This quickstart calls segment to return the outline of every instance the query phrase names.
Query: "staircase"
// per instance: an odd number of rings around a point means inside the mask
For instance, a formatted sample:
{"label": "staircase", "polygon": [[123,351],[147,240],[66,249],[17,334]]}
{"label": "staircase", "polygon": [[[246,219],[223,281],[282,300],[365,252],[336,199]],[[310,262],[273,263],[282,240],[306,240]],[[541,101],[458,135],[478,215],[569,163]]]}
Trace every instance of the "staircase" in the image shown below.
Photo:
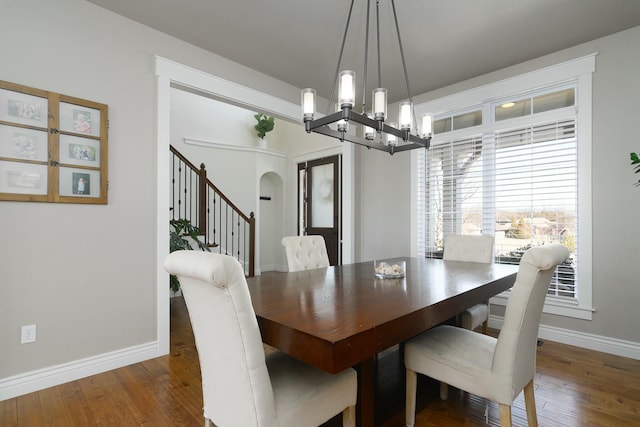
{"label": "staircase", "polygon": [[248,216],[238,209],[207,177],[207,172],[203,163],[198,169],[171,145],[171,204],[170,208],[172,219],[186,219],[201,230],[202,239],[212,251],[235,257],[243,267],[246,276],[251,277],[255,275],[255,220],[253,211]]}

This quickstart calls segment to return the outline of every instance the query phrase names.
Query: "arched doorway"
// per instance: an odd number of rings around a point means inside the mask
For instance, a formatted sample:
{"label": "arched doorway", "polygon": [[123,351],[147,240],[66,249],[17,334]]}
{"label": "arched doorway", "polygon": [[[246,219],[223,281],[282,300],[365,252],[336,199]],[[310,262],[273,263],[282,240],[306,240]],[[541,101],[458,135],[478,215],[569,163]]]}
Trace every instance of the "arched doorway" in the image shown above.
{"label": "arched doorway", "polygon": [[259,192],[260,196],[258,218],[259,223],[258,227],[259,245],[259,266],[260,272],[269,271],[286,271],[286,264],[283,257],[283,251],[281,247],[280,241],[284,234],[284,226],[283,222],[284,214],[284,183],[280,175],[274,172],[267,172],[261,176],[260,181]]}

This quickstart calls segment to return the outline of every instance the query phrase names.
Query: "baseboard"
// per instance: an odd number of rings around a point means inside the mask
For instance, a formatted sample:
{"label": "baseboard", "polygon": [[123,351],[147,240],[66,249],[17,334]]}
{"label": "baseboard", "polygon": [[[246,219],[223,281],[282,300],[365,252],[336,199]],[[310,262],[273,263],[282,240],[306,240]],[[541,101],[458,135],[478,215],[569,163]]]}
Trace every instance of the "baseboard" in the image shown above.
{"label": "baseboard", "polygon": [[101,373],[160,356],[158,341],[148,343],[63,364],[0,379],[0,401],[79,379]]}
{"label": "baseboard", "polygon": [[271,271],[280,272],[285,272],[289,271],[287,265],[269,264],[268,265],[264,265],[260,266],[260,272],[273,272]]}
{"label": "baseboard", "polygon": [[277,265],[273,264],[264,264],[260,266],[260,271],[263,272],[273,271],[277,271]]}
{"label": "baseboard", "polygon": [[[570,330],[555,327],[541,324],[539,328],[539,338],[574,346],[624,357],[640,360],[640,343],[612,338]],[[503,317],[495,316],[490,316],[489,321],[489,328],[500,329],[503,323]]]}
{"label": "baseboard", "polygon": [[[160,356],[159,352],[158,343],[154,341],[149,343],[75,361],[14,376],[0,379],[0,400],[4,400],[43,389],[122,367]],[[540,325],[539,332],[539,337],[543,339],[634,359],[640,361],[640,343],[606,337],[544,325]],[[489,327],[500,330],[504,318],[490,315]]]}

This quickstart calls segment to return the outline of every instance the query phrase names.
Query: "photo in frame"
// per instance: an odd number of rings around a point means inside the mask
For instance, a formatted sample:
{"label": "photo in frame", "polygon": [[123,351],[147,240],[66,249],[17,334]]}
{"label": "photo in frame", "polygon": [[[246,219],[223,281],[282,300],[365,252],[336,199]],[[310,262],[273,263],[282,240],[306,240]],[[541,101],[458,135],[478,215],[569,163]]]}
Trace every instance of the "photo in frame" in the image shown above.
{"label": "photo in frame", "polygon": [[68,103],[61,102],[59,107],[60,109],[60,130],[66,132],[79,133],[94,136],[100,136],[100,110],[94,109],[89,107],[76,105]]}
{"label": "photo in frame", "polygon": [[94,139],[84,138],[68,135],[60,135],[59,146],[59,155],[60,163],[65,164],[78,165],[96,167],[100,165],[100,141]]}
{"label": "photo in frame", "polygon": [[0,161],[0,192],[5,193],[42,195],[46,195],[48,190],[47,185],[47,166],[35,164],[4,161]]}
{"label": "photo in frame", "polygon": [[0,120],[15,123],[39,127],[47,127],[48,121],[48,99],[40,97],[17,92],[6,89],[0,89]]}
{"label": "photo in frame", "polygon": [[85,204],[108,204],[107,182],[108,138],[108,105],[7,81],[0,80],[0,201],[37,202]]}
{"label": "photo in frame", "polygon": [[63,196],[86,197],[100,197],[100,172],[95,170],[61,167],[59,178],[60,195]]}
{"label": "photo in frame", "polygon": [[0,157],[9,158],[20,160],[47,161],[47,140],[48,136],[47,132],[5,125],[0,125]]}

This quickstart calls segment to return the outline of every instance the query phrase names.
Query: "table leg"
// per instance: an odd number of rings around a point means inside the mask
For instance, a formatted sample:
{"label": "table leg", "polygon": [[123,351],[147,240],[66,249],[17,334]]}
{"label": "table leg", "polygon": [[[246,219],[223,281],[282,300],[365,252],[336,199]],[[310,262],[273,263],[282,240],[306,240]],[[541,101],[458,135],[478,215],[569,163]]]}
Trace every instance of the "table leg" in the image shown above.
{"label": "table leg", "polygon": [[358,374],[358,391],[357,412],[356,425],[359,427],[368,427],[375,426],[375,405],[377,374],[377,356],[361,361],[357,368]]}

